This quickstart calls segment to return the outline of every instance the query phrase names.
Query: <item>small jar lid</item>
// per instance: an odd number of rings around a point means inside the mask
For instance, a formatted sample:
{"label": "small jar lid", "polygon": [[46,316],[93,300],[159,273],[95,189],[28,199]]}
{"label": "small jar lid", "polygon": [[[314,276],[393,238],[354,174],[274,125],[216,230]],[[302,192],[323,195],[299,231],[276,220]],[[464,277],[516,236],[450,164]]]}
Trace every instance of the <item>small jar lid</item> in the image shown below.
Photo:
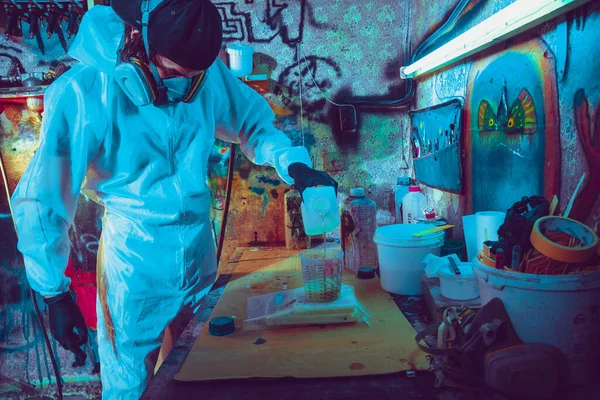
{"label": "small jar lid", "polygon": [[364,189],[362,188],[351,188],[350,192],[350,196],[353,197],[364,197],[365,195]]}
{"label": "small jar lid", "polygon": [[237,44],[232,44],[227,46],[225,51],[229,54],[238,55],[251,55],[254,53],[254,49],[251,45],[240,43],[235,43]]}
{"label": "small jar lid", "polygon": [[235,327],[233,319],[225,316],[216,317],[211,320],[209,324],[209,333],[214,336],[225,336],[231,334],[235,332]]}
{"label": "small jar lid", "polygon": [[359,268],[359,269],[357,273],[357,277],[360,279],[371,279],[375,277],[375,272],[374,268],[368,267]]}

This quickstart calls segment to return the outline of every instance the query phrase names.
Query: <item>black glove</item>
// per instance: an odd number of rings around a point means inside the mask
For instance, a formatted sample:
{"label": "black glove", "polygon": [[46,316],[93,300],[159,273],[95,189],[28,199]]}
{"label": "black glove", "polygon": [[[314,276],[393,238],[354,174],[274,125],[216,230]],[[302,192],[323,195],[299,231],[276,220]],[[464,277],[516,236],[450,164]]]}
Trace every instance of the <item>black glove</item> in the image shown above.
{"label": "black glove", "polygon": [[81,365],[82,360],[85,360],[86,355],[80,347],[88,341],[88,334],[86,325],[81,311],[74,301],[69,292],[59,295],[44,299],[44,302],[48,305],[49,313],[50,330],[52,335],[63,348],[74,353],[76,357],[77,363]]}
{"label": "black glove", "polygon": [[320,186],[333,186],[337,195],[338,184],[330,175],[325,172],[313,169],[302,163],[293,163],[288,168],[288,173],[294,180],[294,184],[302,196],[305,189],[309,187]]}

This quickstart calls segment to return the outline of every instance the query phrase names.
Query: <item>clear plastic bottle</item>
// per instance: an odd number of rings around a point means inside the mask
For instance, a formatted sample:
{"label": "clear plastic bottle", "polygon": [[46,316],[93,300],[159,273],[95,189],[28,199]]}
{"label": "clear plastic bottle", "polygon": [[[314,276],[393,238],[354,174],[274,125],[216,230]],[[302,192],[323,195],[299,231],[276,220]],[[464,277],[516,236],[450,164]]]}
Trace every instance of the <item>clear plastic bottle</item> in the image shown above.
{"label": "clear plastic bottle", "polygon": [[357,274],[359,268],[368,267],[377,268],[377,247],[373,240],[377,224],[376,216],[377,212],[375,202],[365,197],[364,189],[360,188],[353,188],[350,192],[350,197],[345,200],[342,206],[342,224],[341,229],[342,249],[344,252],[344,267]]}
{"label": "clear plastic bottle", "polygon": [[396,219],[396,223],[399,224],[403,222],[402,213],[402,201],[403,197],[409,193],[410,179],[409,177],[397,177],[397,185],[394,191],[395,215]]}
{"label": "clear plastic bottle", "polygon": [[311,245],[311,238],[305,233],[301,210],[302,197],[297,190],[293,189],[286,193],[284,197],[285,217],[285,234],[286,248],[291,250],[304,249],[309,249]]}
{"label": "clear plastic bottle", "polygon": [[403,198],[402,203],[402,207],[403,223],[413,224],[417,223],[416,218],[423,215],[423,208],[427,206],[427,200],[425,196],[420,192],[420,188],[417,186],[409,186],[409,193]]}
{"label": "clear plastic bottle", "polygon": [[303,201],[301,205],[301,211],[306,234],[311,236],[320,235],[331,232],[335,229],[340,226],[340,216],[338,203],[334,188],[330,186],[319,186],[317,187],[309,187],[304,190],[303,195]]}

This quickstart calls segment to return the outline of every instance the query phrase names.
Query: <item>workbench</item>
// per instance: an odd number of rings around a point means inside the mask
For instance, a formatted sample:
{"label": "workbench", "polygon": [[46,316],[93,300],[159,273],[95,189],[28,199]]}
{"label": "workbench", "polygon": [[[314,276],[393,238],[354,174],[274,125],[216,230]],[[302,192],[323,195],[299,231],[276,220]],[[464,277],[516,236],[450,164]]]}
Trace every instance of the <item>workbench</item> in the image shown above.
{"label": "workbench", "polygon": [[[242,256],[249,248],[238,248],[227,264],[221,266],[220,274],[211,291],[205,299],[200,311],[190,321],[179,339],[155,375],[150,381],[142,399],[236,399],[255,400],[286,399],[312,399],[345,400],[370,398],[375,399],[411,399],[484,400],[488,398],[484,393],[442,391],[434,388],[434,377],[432,373],[425,371],[408,372],[384,375],[343,378],[301,379],[288,378],[276,379],[260,379],[226,380],[203,382],[178,382],[173,379],[180,369],[206,323],[210,318],[212,310],[217,303]],[[432,323],[427,306],[421,296],[404,296],[392,295],[394,301],[417,332]]]}

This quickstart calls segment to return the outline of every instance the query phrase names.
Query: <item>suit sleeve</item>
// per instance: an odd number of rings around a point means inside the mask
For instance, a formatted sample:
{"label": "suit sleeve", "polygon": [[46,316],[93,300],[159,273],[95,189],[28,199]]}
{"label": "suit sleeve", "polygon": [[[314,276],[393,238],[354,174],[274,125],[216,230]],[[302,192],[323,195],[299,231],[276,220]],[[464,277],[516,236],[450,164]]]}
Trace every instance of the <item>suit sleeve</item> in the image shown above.
{"label": "suit sleeve", "polygon": [[283,181],[289,184],[294,183],[287,170],[290,165],[297,162],[303,163],[312,168],[312,162],[307,149],[302,146],[292,146],[290,139],[281,131],[273,126],[274,114],[267,101],[259,94],[231,74],[227,68],[221,61],[217,59],[216,72],[220,77],[217,81],[223,87],[214,87],[213,90],[217,93],[216,110],[216,138],[230,142],[239,143],[242,151],[254,164],[274,167]]}
{"label": "suit sleeve", "polygon": [[96,110],[91,110],[90,86],[80,84],[69,74],[70,78],[62,77],[47,89],[44,100],[45,108],[40,134],[40,144],[11,198],[11,207],[18,236],[18,250],[23,254],[27,278],[32,288],[44,296],[56,295],[69,290],[70,280],[65,275],[70,249],[68,232],[73,221],[80,192],[87,168],[97,154],[100,146],[100,140],[97,130],[104,123],[91,121],[92,115],[99,119]]}

